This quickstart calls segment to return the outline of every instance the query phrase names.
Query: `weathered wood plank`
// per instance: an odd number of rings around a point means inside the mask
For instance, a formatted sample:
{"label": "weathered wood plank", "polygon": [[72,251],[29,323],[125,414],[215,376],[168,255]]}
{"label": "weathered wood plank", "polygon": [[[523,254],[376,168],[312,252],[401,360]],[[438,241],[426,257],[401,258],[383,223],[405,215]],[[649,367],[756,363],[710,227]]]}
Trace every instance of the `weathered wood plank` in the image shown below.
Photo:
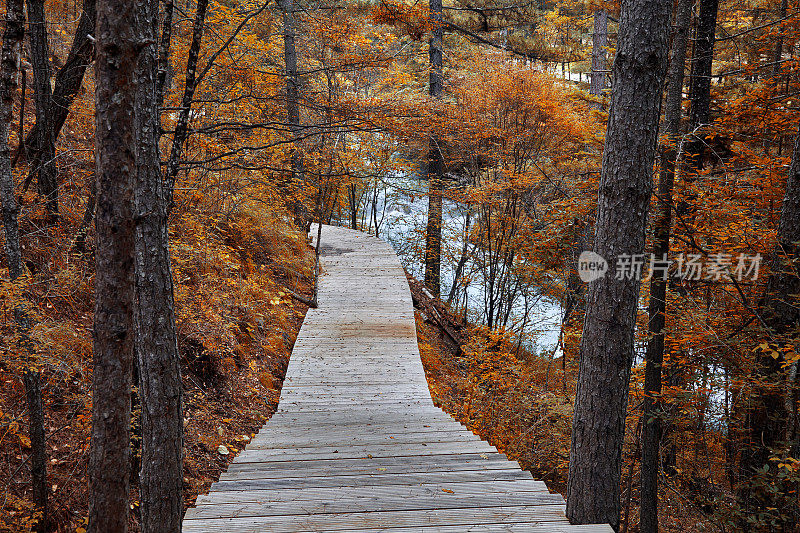
{"label": "weathered wood plank", "polygon": [[343,490],[337,495],[327,495],[314,499],[303,501],[294,500],[287,494],[269,490],[269,496],[256,501],[248,501],[232,503],[217,503],[210,505],[201,505],[187,511],[186,519],[294,515],[330,513],[369,513],[388,510],[397,511],[416,511],[473,508],[502,508],[510,506],[543,506],[564,504],[563,498],[559,494],[536,493],[525,493],[515,494],[497,493],[477,495],[459,495],[442,491],[430,490],[428,494],[420,492],[412,496],[406,496],[402,493],[369,495],[361,497],[349,497]]}
{"label": "weathered wood plank", "polygon": [[265,436],[256,438],[248,445],[248,449],[293,448],[296,449],[300,448],[313,450],[322,446],[333,446],[337,448],[349,445],[371,445],[380,444],[395,445],[425,443],[460,442],[473,442],[480,439],[471,433],[462,431],[463,432],[434,432],[415,434],[392,433],[372,435],[354,435],[333,437],[329,435],[313,437],[305,436],[301,437],[269,438]]}
{"label": "weathered wood plank", "polygon": [[550,505],[552,506],[454,509],[411,511],[387,511],[363,513],[323,514],[206,519],[200,520],[184,520],[184,531],[188,533],[202,532],[211,533],[260,533],[264,531],[275,533],[305,531],[336,531],[380,528],[389,524],[396,527],[442,526],[511,523],[527,523],[533,525],[545,525],[551,522],[564,522],[563,505]]}
{"label": "weathered wood plank", "polygon": [[471,533],[475,532],[484,533],[613,533],[613,529],[606,525],[571,525],[564,523],[551,522],[544,525],[531,525],[526,523],[504,524],[490,524],[447,526],[434,526],[430,527],[420,526],[412,528],[399,528],[389,527],[377,529],[363,529],[353,530],[362,533]]}
{"label": "weathered wood plank", "polygon": [[407,498],[443,493],[474,496],[481,495],[502,494],[513,495],[533,492],[551,495],[542,482],[530,480],[526,482],[517,481],[479,482],[466,483],[462,482],[440,483],[425,485],[392,485],[361,487],[306,488],[289,491],[263,490],[253,490],[240,493],[224,492],[213,492],[207,495],[200,495],[197,499],[197,505],[208,505],[216,503],[233,503],[268,500],[276,497],[296,501],[327,499],[342,496],[353,498],[364,497],[373,498],[387,496],[391,497],[401,495]]}
{"label": "weathered wood plank", "polygon": [[290,489],[332,487],[377,487],[387,485],[420,485],[438,483],[463,482],[532,481],[531,474],[518,469],[507,468],[505,469],[486,469],[475,471],[437,471],[404,473],[382,472],[376,469],[371,474],[353,475],[335,475],[336,472],[313,472],[304,477],[261,479],[250,479],[250,474],[243,478],[223,479],[214,484],[212,491],[221,492]]}
{"label": "weathered wood plank", "polygon": [[[222,474],[222,478],[241,472],[258,472],[260,477],[268,478],[275,477],[289,477],[305,475],[313,475],[317,472],[343,475],[365,473],[370,473],[445,472],[467,470],[479,471],[489,469],[510,469],[516,471],[518,467],[517,463],[506,459],[503,454],[457,454],[429,456],[373,458],[313,460],[298,462],[272,462],[266,463],[237,461],[229,466],[227,473]],[[526,477],[531,478],[530,474],[526,472]]]}

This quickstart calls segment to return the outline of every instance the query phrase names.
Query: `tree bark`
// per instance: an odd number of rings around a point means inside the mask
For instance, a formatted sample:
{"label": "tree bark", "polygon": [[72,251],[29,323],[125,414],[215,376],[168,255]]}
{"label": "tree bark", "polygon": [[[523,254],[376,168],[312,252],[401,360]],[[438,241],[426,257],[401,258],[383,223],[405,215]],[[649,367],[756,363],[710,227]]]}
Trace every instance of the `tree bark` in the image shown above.
{"label": "tree bark", "polygon": [[[650,198],[663,84],[666,71],[669,25],[672,4],[671,0],[624,0],[622,4],[618,48],[613,70],[614,78],[599,194],[594,251],[614,265],[624,256],[635,256],[644,253],[647,212]],[[580,350],[580,363],[574,414],[567,498],[567,516],[573,524],[609,523],[615,530],[619,528],[621,459],[640,282],[634,275],[629,279],[608,275],[590,284],[586,315]]]}
{"label": "tree bark", "polygon": [[[94,45],[90,37],[93,36],[96,13],[96,0],[84,0],[83,8],[68,56],[64,64],[56,74],[53,89],[49,117],[52,128],[52,137],[54,144],[57,139],[69,113],[70,108],[83,83],[85,72],[94,59]],[[36,145],[40,127],[38,120],[25,138],[25,145],[28,153],[36,153]]]}
{"label": "tree bark", "polygon": [[[166,0],[164,10],[164,18],[162,24],[162,31],[159,44],[158,63],[158,72],[156,84],[156,95],[159,114],[163,106],[167,85],[167,78],[171,68],[169,60],[169,55],[171,44],[172,29],[174,12],[174,0]],[[160,122],[159,123],[159,136],[161,135]]]}
{"label": "tree bark", "polygon": [[[429,184],[429,200],[426,233],[425,264],[425,284],[434,296],[438,297],[440,293],[441,279],[441,252],[443,176],[443,160],[438,135],[432,134],[429,143],[428,165],[427,172]],[[436,100],[441,97],[443,86],[443,54],[442,43],[443,35],[442,12],[442,0],[430,0],[429,4],[434,26],[429,44],[430,73],[429,78],[429,95]]]}
{"label": "tree bark", "polygon": [[29,41],[34,82],[34,97],[36,108],[37,135],[33,144],[34,149],[29,152],[31,173],[36,176],[38,193],[45,198],[47,210],[52,215],[58,214],[58,196],[57,169],[55,165],[55,148],[53,132],[53,117],[51,113],[53,99],[47,30],[44,8],[44,0],[26,0],[29,23]]}
{"label": "tree bark", "polygon": [[[600,97],[606,88],[607,60],[608,18],[608,13],[606,9],[599,10],[594,13],[594,29],[592,37],[592,70],[590,84],[590,94]],[[602,107],[601,103],[596,105],[598,108]]]}
{"label": "tree bark", "polygon": [[288,206],[294,217],[295,223],[298,227],[304,227],[310,222],[308,214],[303,204],[300,194],[305,180],[303,156],[300,147],[301,124],[300,120],[298,60],[296,46],[296,38],[297,32],[294,14],[295,9],[293,0],[280,0],[278,4],[282,13],[286,87],[286,105],[287,121],[294,145],[291,155],[291,172],[289,181],[281,184],[282,189],[289,200]]}
{"label": "tree bark", "polygon": [[[668,280],[654,274],[650,283],[650,296],[648,309],[650,338],[647,344],[642,423],[642,448],[640,510],[640,533],[658,533],[658,485],[660,440],[662,436],[664,411],[660,400],[665,341],[664,331],[666,315],[666,304]],[[657,261],[667,257],[670,251],[670,239],[672,219],[672,196],[678,155],[677,150],[681,132],[681,107],[687,46],[692,4],[693,0],[678,0],[675,16],[675,25],[668,78],[665,111],[665,121],[669,140],[667,145],[661,147],[661,170],[659,175],[657,212],[653,230],[654,238],[653,253]]]}
{"label": "tree bark", "polygon": [[2,206],[5,235],[5,243],[10,279],[15,280],[21,275],[23,267],[19,235],[18,218],[19,209],[14,192],[14,185],[8,140],[13,120],[13,106],[18,85],[18,67],[20,60],[20,50],[23,37],[25,20],[22,0],[7,0],[6,5],[5,25],[0,60],[0,193],[2,197]]}
{"label": "tree bark", "polygon": [[174,205],[174,190],[176,178],[183,155],[183,150],[188,134],[188,127],[192,103],[197,85],[197,71],[199,52],[202,40],[208,4],[208,0],[198,0],[193,27],[192,38],[188,54],[184,91],[173,136],[170,153],[165,169],[166,195],[169,211]]}
{"label": "tree bark", "polygon": [[[692,63],[690,86],[690,132],[711,124],[710,105],[711,100],[710,93],[717,17],[719,4],[719,0],[699,0],[699,8]],[[694,167],[699,169],[703,167],[704,138],[697,133],[695,140],[689,144],[687,155]]]}
{"label": "tree bark", "polygon": [[94,218],[96,202],[96,181],[93,176],[90,176],[88,186],[89,192],[82,220],[73,242],[72,251],[81,254],[86,253],[86,239],[89,227]]}
{"label": "tree bark", "polygon": [[458,292],[460,279],[469,257],[470,234],[472,210],[468,204],[467,207],[467,212],[465,216],[462,251],[454,273],[452,283],[446,300],[446,304],[449,308]]}
{"label": "tree bark", "polygon": [[357,216],[357,210],[356,185],[352,183],[349,187],[349,193],[351,210],[350,214],[351,218],[350,222],[351,224],[351,229],[356,230],[358,229]]}
{"label": "tree bark", "polygon": [[[774,452],[796,457],[800,450],[800,439],[797,432],[797,415],[795,408],[797,400],[796,363],[787,364],[782,358],[774,358],[769,354],[761,354],[755,365],[755,384],[747,409],[747,423],[744,441],[741,445],[740,474],[746,480],[766,466],[779,495],[797,491],[797,486],[779,478],[770,458]],[[764,324],[769,328],[767,332],[772,340],[782,346],[796,342],[796,333],[800,320],[800,278],[797,273],[800,266],[800,130],[798,130],[785,192],[769,279],[760,306]],[[752,491],[746,483],[739,490],[739,497],[746,510],[752,511],[780,505],[774,499],[776,494]],[[797,514],[796,504],[791,514]],[[783,524],[791,529],[792,524]]]}
{"label": "tree bark", "polygon": [[[40,533],[45,533],[50,531],[48,501],[49,487],[47,483],[47,475],[46,466],[47,462],[46,441],[46,434],[44,424],[44,408],[42,396],[40,372],[34,368],[26,368],[23,372],[23,378],[26,394],[26,400],[29,417],[29,436],[31,443],[31,470],[33,501],[41,515],[35,530]],[[26,337],[31,325],[23,309],[16,309],[15,314],[18,323],[23,330],[23,336]]]}
{"label": "tree bark", "polygon": [[[18,85],[18,70],[25,20],[22,0],[8,0],[6,4],[6,22],[0,59],[0,198],[2,206],[6,253],[10,280],[15,281],[23,272],[23,266],[18,223],[19,207],[15,198],[10,148],[8,142],[9,133],[13,122],[13,106]],[[23,369],[23,381],[26,393],[26,401],[29,418],[29,436],[31,443],[31,482],[34,506],[41,515],[35,530],[42,533],[49,530],[49,524],[46,441],[40,374],[33,366]],[[28,338],[30,321],[23,307],[19,305],[14,311],[15,321],[25,343],[25,349],[30,353],[31,347]]]}
{"label": "tree bark", "polygon": [[[777,79],[781,72],[781,61],[783,54],[784,35],[783,31],[779,31],[774,50],[772,59],[773,63],[772,74],[772,78],[776,78],[775,82],[777,83]],[[779,19],[785,19],[787,14],[788,4],[788,0],[782,0],[778,15]]]}
{"label": "tree bark", "polygon": [[[18,68],[25,21],[22,0],[9,0],[6,4],[6,25],[3,36],[2,53],[0,60],[0,186],[7,258],[10,279],[14,281],[23,273],[23,267],[18,222],[19,207],[16,201],[10,151],[8,139],[13,117],[13,105],[18,84]],[[47,471],[46,436],[44,425],[44,412],[39,371],[32,367],[23,369],[23,381],[26,393],[26,401],[29,418],[29,436],[31,443],[31,479],[33,502],[41,516],[35,530],[42,533],[49,530],[49,523]],[[23,338],[27,339],[31,324],[23,307],[19,306],[14,311],[15,320]],[[30,352],[31,345],[25,347]]]}
{"label": "tree bark", "polygon": [[89,533],[126,532],[128,523],[130,478],[129,474],[132,372],[134,339],[134,257],[136,229],[134,219],[134,189],[136,182],[135,132],[136,74],[139,53],[145,46],[134,6],[123,0],[99,0],[97,4],[95,148],[97,185],[96,232],[96,251],[92,426],[91,448],[89,459]]}
{"label": "tree bark", "polygon": [[138,357],[139,393],[142,417],[142,448],[140,482],[141,520],[141,533],[177,532],[181,530],[183,508],[182,477],[182,389],[180,363],[175,325],[173,282],[170,264],[167,202],[160,168],[159,139],[159,112],[157,40],[158,20],[158,0],[144,0],[137,3],[141,41],[148,44],[140,54],[137,76],[137,90],[135,108],[136,158],[135,215],[136,222],[136,324],[135,351]]}

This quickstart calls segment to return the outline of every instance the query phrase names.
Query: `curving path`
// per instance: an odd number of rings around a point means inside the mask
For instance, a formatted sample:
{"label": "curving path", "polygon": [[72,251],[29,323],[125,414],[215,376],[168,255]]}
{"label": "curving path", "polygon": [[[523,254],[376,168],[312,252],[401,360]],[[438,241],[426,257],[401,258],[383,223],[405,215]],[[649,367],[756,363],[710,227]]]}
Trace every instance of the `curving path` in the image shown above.
{"label": "curving path", "polygon": [[367,234],[325,225],[322,234],[322,268],[318,309],[309,310],[293,350],[277,411],[207,494],[198,497],[196,506],[185,513],[184,533],[214,532],[225,533],[348,531],[437,532],[497,531],[611,533],[609,526],[570,526],[565,518],[563,499],[507,458],[433,405],[419,355],[411,297],[404,273],[394,252],[386,243]]}

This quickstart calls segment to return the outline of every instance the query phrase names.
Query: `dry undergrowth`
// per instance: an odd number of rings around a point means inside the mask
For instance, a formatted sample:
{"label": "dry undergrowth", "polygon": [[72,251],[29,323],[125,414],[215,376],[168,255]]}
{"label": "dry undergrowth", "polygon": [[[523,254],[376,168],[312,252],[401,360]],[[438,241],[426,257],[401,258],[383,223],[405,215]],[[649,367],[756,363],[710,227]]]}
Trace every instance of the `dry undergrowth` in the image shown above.
{"label": "dry undergrowth", "polygon": [[[178,217],[172,225],[172,249],[179,345],[183,364],[185,445],[184,486],[187,506],[206,490],[275,409],[290,352],[307,308],[293,300],[285,289],[307,294],[314,260],[304,234],[289,227],[278,214],[242,200],[228,213],[202,201]],[[44,264],[47,268],[31,271],[22,289],[0,283],[0,384],[0,531],[19,533],[30,530],[34,513],[30,501],[29,443],[21,371],[26,362],[20,355],[11,317],[12,303],[23,297],[35,314],[36,367],[42,372],[47,431],[51,514],[58,531],[81,531],[87,515],[87,466],[91,417],[91,333],[94,277],[91,228],[84,254],[51,247],[73,233],[78,221],[65,217],[60,227],[38,232],[34,227],[23,228],[30,265]],[[138,469],[138,422],[134,420],[132,478],[135,482]],[[137,499],[134,485],[131,531],[137,531]]]}
{"label": "dry undergrowth", "polygon": [[[534,478],[546,481],[550,490],[566,495],[566,490],[575,384],[577,369],[575,361],[567,361],[565,370],[562,366],[563,361],[530,354],[518,347],[509,336],[466,324],[423,293],[420,282],[409,279],[414,297],[419,349],[434,403],[533,474]],[[662,480],[660,527],[664,532],[716,531],[688,492],[677,487],[675,480]],[[621,496],[623,521],[630,531],[638,531],[638,450],[636,437],[639,413],[633,406],[629,414],[623,460]],[[576,336],[569,334],[568,343],[576,342]],[[638,402],[632,394],[632,402]]]}

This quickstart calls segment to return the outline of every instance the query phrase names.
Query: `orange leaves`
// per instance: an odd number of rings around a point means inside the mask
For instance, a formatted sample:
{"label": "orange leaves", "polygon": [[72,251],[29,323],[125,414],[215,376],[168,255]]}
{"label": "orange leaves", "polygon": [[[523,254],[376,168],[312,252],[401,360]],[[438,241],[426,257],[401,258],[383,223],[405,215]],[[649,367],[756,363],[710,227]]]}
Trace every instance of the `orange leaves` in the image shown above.
{"label": "orange leaves", "polygon": [[520,188],[531,187],[533,177],[537,182],[555,165],[565,167],[587,159],[589,145],[595,143],[595,135],[603,127],[590,112],[590,107],[556,79],[536,68],[513,62],[499,54],[479,52],[449,73],[446,94],[441,101],[420,96],[414,101],[407,102],[398,112],[404,119],[390,124],[394,131],[408,142],[412,149],[421,154],[427,151],[429,137],[436,135],[449,171],[461,173],[468,171],[480,173],[494,167],[517,180]]}
{"label": "orange leaves", "polygon": [[375,23],[394,26],[403,33],[418,41],[422,39],[422,36],[430,31],[433,27],[429,9],[426,4],[421,4],[409,5],[400,0],[382,0],[377,5],[372,8],[371,13],[372,18]]}
{"label": "orange leaves", "polygon": [[510,457],[520,462],[524,468],[533,470],[537,478],[563,482],[566,478],[566,472],[572,411],[571,399],[539,390],[551,371],[542,357],[538,358],[522,350],[517,358],[516,344],[508,333],[488,330],[484,328],[472,328],[466,333],[467,345],[462,345],[463,355],[454,354],[446,343],[440,341],[439,332],[427,324],[417,314],[417,326],[421,352],[431,392],[437,404]]}

